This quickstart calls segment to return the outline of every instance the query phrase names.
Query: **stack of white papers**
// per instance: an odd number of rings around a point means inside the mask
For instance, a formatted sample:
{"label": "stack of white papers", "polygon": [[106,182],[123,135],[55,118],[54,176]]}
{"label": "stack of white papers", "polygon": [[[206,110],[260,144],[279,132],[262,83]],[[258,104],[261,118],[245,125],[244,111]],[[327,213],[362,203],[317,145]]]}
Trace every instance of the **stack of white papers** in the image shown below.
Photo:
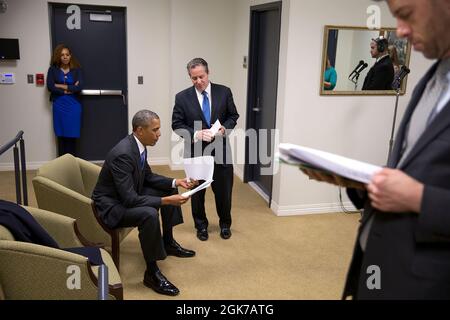
{"label": "stack of white papers", "polygon": [[205,182],[193,189],[182,194],[183,197],[188,197],[201,190],[206,188],[210,186],[213,181],[214,167],[214,157],[210,156],[201,156],[203,157],[187,158],[183,159],[183,163],[185,172],[187,178],[197,180],[205,180]]}
{"label": "stack of white papers", "polygon": [[305,147],[287,143],[283,143],[279,145],[279,158],[282,160],[291,164],[305,165],[310,167],[322,169],[346,178],[364,183],[369,183],[373,175],[382,169],[382,167],[345,157],[315,149]]}

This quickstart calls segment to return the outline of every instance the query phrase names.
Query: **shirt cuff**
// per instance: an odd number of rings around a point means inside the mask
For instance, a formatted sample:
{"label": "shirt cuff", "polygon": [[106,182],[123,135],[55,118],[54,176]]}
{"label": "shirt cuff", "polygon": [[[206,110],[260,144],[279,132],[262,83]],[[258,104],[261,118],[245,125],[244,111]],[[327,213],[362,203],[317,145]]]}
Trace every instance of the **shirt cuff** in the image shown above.
{"label": "shirt cuff", "polygon": [[173,179],[172,184],[172,188],[176,188],[176,179]]}

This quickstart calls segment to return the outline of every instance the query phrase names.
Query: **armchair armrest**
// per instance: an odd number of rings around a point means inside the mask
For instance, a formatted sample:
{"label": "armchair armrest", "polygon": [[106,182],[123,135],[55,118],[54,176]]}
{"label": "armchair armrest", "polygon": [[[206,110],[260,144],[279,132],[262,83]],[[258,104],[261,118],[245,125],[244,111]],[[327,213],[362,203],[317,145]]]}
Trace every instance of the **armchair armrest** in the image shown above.
{"label": "armchair armrest", "polygon": [[81,235],[91,242],[104,244],[109,246],[111,242],[109,234],[100,226],[92,210],[92,200],[84,195],[80,194],[42,176],[36,176],[32,180],[39,208],[47,210],[70,217],[76,220],[80,231]]}
{"label": "armchair armrest", "polygon": [[80,158],[76,158],[77,162],[78,162],[83,182],[84,189],[87,197],[91,197],[93,191],[97,183],[99,174],[100,174],[101,168],[101,167],[97,165]]}
{"label": "armchair armrest", "polygon": [[[61,250],[24,242],[2,240],[0,243],[0,280],[3,290],[6,299],[55,299],[59,300],[76,299],[97,299],[98,291],[96,278],[87,259],[83,256]],[[79,278],[79,289],[71,287],[70,284],[76,283],[75,278]],[[115,299],[114,295],[110,295],[109,299]]]}
{"label": "armchair armrest", "polygon": [[56,241],[60,247],[64,248],[69,247],[79,247],[83,246],[83,244],[78,237],[75,230],[76,226],[76,220],[56,213],[47,211],[40,209],[31,207],[23,206],[52,237]]}

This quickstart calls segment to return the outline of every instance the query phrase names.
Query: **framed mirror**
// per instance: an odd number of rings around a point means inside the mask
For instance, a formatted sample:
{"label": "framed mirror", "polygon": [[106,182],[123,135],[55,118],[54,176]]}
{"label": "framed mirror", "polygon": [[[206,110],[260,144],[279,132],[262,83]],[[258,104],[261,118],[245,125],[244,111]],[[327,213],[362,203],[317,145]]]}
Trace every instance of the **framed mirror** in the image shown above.
{"label": "framed mirror", "polygon": [[[337,26],[326,25],[324,31],[320,92],[321,95],[395,95],[396,91],[392,88],[396,85],[401,95],[405,93],[407,77],[401,77],[409,72],[409,66],[411,46],[407,39],[401,39],[397,37],[395,28],[369,29],[365,27]],[[400,83],[399,78],[404,78]]]}

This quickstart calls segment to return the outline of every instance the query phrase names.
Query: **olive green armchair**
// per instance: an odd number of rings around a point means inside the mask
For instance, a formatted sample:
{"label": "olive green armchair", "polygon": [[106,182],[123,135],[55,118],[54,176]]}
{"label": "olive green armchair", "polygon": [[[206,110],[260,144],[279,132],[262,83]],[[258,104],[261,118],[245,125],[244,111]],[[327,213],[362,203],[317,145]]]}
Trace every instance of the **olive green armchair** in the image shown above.
{"label": "olive green armchair", "polygon": [[50,161],[38,169],[36,176],[32,180],[36,198],[39,208],[58,213],[72,218],[76,220],[80,231],[81,235],[91,242],[106,247],[110,250],[117,269],[120,269],[120,243],[129,233],[134,228],[123,228],[111,229],[106,226],[98,216],[93,202],[91,196],[97,182],[101,167],[79,158],[67,154],[62,156]]}
{"label": "olive green armchair", "polygon": [[[44,300],[98,299],[98,282],[97,278],[99,266],[93,266],[86,257],[63,250],[31,243],[16,241],[10,231],[0,224],[0,299],[23,300]],[[76,221],[71,218],[36,208],[24,207],[53,238],[61,248],[68,247],[80,247],[87,243],[78,233]],[[123,299],[123,287],[119,273],[109,253],[100,248],[103,261],[108,269],[108,283],[109,290],[108,299]],[[68,270],[72,270],[76,266],[79,271],[79,285],[75,288],[68,288],[68,279],[71,275]]]}

